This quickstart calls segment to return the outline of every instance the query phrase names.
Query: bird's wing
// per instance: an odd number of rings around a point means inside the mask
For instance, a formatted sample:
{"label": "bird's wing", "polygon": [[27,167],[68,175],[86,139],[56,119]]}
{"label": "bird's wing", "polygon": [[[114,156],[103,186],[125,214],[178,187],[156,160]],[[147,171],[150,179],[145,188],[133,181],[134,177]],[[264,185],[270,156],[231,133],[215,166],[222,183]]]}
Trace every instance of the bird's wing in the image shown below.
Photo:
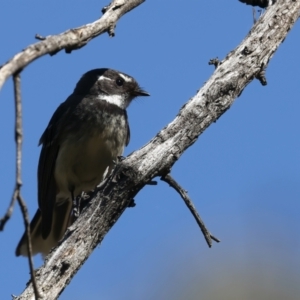
{"label": "bird's wing", "polygon": [[127,113],[125,110],[125,117],[126,121],[127,133],[126,142],[125,146],[129,146],[128,145],[130,141],[130,129],[128,119]]}
{"label": "bird's wing", "polygon": [[76,95],[71,95],[68,99],[59,106],[53,115],[46,129],[42,135],[39,142],[42,147],[38,167],[38,202],[42,217],[42,235],[45,240],[51,231],[52,224],[53,212],[56,199],[57,189],[54,174],[56,160],[59,150],[62,132],[66,132],[67,128],[66,124],[71,114],[75,104],[77,103]]}

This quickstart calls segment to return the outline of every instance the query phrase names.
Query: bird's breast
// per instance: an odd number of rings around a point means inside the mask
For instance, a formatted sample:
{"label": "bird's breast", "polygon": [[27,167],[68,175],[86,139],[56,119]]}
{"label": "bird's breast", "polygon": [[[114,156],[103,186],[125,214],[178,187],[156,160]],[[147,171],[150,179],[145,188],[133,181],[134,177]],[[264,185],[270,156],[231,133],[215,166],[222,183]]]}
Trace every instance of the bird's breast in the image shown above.
{"label": "bird's breast", "polygon": [[104,175],[110,173],[118,156],[122,155],[127,139],[127,121],[126,117],[121,115],[104,117],[102,113],[102,117],[96,115],[90,122],[83,122],[76,132],[69,132],[62,141],[59,150],[55,166],[55,179],[59,192],[58,198],[70,197],[70,192],[73,188],[75,196],[93,189],[104,179]]}

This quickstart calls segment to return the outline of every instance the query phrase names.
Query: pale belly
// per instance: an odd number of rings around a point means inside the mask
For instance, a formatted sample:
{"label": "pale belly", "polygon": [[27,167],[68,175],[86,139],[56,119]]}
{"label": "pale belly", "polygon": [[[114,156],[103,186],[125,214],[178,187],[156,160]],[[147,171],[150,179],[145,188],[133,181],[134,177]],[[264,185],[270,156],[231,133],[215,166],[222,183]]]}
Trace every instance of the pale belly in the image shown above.
{"label": "pale belly", "polygon": [[67,140],[61,145],[56,162],[54,175],[59,192],[57,196],[57,201],[63,201],[71,197],[71,190],[76,196],[84,192],[88,192],[92,190],[103,180],[105,175],[110,173],[118,156],[122,155],[125,144],[125,137],[111,138],[109,139],[100,135],[96,136],[91,136],[86,139],[77,141],[71,140]]}

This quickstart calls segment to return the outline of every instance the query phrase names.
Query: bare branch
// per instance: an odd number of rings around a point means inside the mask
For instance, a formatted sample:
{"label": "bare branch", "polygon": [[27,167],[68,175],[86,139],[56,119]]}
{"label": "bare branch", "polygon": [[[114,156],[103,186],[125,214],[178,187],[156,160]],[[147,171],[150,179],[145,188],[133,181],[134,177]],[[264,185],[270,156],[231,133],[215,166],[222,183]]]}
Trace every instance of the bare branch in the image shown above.
{"label": "bare branch", "polygon": [[16,195],[14,193],[11,199],[11,201],[7,210],[5,214],[0,220],[0,231],[3,231],[6,223],[10,218],[13,212],[16,199]]}
{"label": "bare branch", "polygon": [[212,240],[217,241],[215,242],[220,242],[220,240],[215,237],[209,232],[201,218],[196,209],[194,205],[188,195],[186,191],[174,180],[170,174],[165,175],[167,176],[163,176],[162,175],[161,180],[167,183],[177,191],[180,195],[191,212],[200,228],[209,247],[213,246],[212,245]]}
{"label": "bare branch", "polygon": [[38,34],[36,34],[35,37],[37,40],[41,40],[42,41],[46,39],[47,38]]}
{"label": "bare branch", "polygon": [[22,109],[21,98],[20,77],[20,73],[18,73],[13,76],[14,89],[15,109],[15,131],[16,153],[16,182],[14,191],[11,200],[10,204],[6,213],[3,218],[0,219],[0,232],[4,229],[6,223],[10,218],[12,214],[14,209],[14,205],[18,197],[22,185],[21,176],[21,164],[22,154],[21,150],[22,144]]}
{"label": "bare branch", "polygon": [[[125,14],[145,1],[146,0],[113,0],[109,6],[107,6],[104,14],[100,19],[92,23],[73,29],[68,30],[58,35],[48,36],[43,40],[37,43],[30,45],[21,52],[17,54],[0,68],[0,89],[8,78],[25,67],[30,63],[40,57],[47,54],[53,55],[63,49],[68,53],[76,49],[78,49],[86,45],[91,40],[107,31],[112,36],[114,36],[114,29],[118,20]],[[40,37],[38,34],[36,38]]]}
{"label": "bare branch", "polygon": [[[31,235],[30,232],[30,224],[27,207],[21,195],[21,191],[22,183],[21,174],[22,152],[22,142],[23,138],[22,121],[22,114],[21,91],[21,81],[20,74],[19,72],[13,75],[14,90],[15,102],[15,116],[16,120],[15,125],[15,130],[16,152],[16,185],[13,194],[13,199],[17,199],[22,213],[28,242],[27,245],[27,250],[29,254],[28,259],[31,277],[33,284],[34,293],[36,299],[40,298],[34,273],[34,269],[32,257]],[[15,200],[11,201],[14,202]]]}
{"label": "bare branch", "polygon": [[35,276],[35,272],[33,263],[32,254],[31,234],[30,233],[30,224],[27,207],[25,202],[19,190],[16,194],[16,197],[18,201],[23,217],[24,222],[25,224],[25,228],[26,236],[28,241],[27,245],[28,257],[29,268],[30,270],[31,282],[33,283],[33,287],[35,298],[36,299],[42,298],[40,293],[39,292],[38,287]]}
{"label": "bare branch", "polygon": [[[265,69],[276,50],[298,18],[300,10],[300,1],[278,1],[269,8],[256,23],[244,41],[235,49],[229,53],[202,88],[181,109],[179,113],[173,121],[156,135],[148,144],[133,153],[117,165],[112,175],[101,190],[96,190],[90,202],[76,221],[68,230],[60,243],[47,257],[44,264],[36,273],[37,282],[48,300],[56,299],[89,256],[93,250],[103,239],[106,234],[115,223],[135,196],[147,183],[157,176],[165,176],[185,150],[193,144],[207,127],[214,122],[231,106],[234,101],[261,70]],[[30,299],[33,293],[31,283],[18,299]],[[242,49],[249,48],[249,53],[245,54]]]}
{"label": "bare branch", "polygon": [[255,24],[257,20],[256,15],[256,10],[253,6],[252,10],[253,18],[253,23]]}

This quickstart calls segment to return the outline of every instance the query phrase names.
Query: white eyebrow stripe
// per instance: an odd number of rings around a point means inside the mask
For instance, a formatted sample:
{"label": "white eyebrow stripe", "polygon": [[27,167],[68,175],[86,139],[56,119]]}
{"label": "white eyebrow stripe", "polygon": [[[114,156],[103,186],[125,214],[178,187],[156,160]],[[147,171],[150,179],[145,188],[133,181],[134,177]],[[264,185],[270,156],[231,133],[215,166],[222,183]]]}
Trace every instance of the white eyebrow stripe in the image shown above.
{"label": "white eyebrow stripe", "polygon": [[132,82],[132,78],[120,73],[119,72],[119,76],[123,78],[126,82]]}
{"label": "white eyebrow stripe", "polygon": [[102,75],[98,77],[98,80],[107,80],[112,81],[112,79],[104,76]]}

